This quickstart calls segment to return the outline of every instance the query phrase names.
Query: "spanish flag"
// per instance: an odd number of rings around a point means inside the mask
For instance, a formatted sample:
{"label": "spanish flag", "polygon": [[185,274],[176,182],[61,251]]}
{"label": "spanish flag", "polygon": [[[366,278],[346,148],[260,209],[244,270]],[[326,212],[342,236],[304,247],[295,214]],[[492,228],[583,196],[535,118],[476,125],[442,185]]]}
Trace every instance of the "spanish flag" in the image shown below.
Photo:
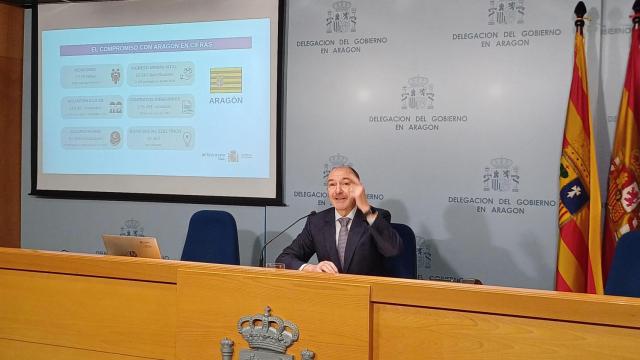
{"label": "spanish flag", "polygon": [[603,275],[606,280],[618,239],[627,232],[638,230],[640,219],[640,193],[638,182],[640,175],[640,127],[638,123],[640,116],[633,114],[640,114],[640,35],[639,31],[640,15],[640,2],[636,1],[633,7],[635,14],[633,18],[633,27],[631,37],[631,43],[627,66],[626,76],[622,95],[611,158],[605,219],[603,253]]}
{"label": "spanish flag", "polygon": [[595,145],[589,103],[586,61],[585,56],[583,31],[586,8],[581,0],[576,7],[576,28],[573,73],[569,97],[560,163],[559,237],[558,256],[556,278],[556,290],[572,292],[603,293],[601,265],[601,199],[595,155]]}

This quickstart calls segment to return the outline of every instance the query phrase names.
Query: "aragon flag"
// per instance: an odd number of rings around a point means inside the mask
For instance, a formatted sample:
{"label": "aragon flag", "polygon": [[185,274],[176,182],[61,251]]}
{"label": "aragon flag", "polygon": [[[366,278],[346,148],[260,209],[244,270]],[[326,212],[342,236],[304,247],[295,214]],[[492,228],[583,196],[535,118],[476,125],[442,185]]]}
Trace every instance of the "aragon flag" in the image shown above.
{"label": "aragon flag", "polygon": [[640,21],[640,1],[636,1],[633,6],[634,11],[630,50],[628,59],[626,75],[619,111],[611,157],[608,185],[607,204],[605,212],[605,219],[603,253],[603,276],[606,280],[618,239],[626,232],[638,230],[640,219],[640,193],[638,182],[640,175],[640,35],[639,25]]}
{"label": "aragon flag", "polygon": [[575,22],[576,28],[573,71],[560,162],[559,238],[556,280],[556,290],[561,291],[595,293],[602,294],[603,290],[601,266],[601,197],[596,163],[594,138],[589,105],[587,74],[583,32],[584,22],[583,18],[586,13],[586,7],[581,0],[576,7],[575,12],[577,18]]}

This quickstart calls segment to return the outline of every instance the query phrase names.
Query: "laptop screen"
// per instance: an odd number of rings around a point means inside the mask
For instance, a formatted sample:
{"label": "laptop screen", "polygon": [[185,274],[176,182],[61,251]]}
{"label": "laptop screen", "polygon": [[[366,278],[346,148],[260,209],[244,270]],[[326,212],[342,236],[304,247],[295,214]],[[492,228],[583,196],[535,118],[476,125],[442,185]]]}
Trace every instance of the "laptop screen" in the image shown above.
{"label": "laptop screen", "polygon": [[124,256],[160,259],[161,257],[160,251],[155,237],[135,236],[112,235],[108,234],[103,234],[102,237],[105,247],[107,255]]}

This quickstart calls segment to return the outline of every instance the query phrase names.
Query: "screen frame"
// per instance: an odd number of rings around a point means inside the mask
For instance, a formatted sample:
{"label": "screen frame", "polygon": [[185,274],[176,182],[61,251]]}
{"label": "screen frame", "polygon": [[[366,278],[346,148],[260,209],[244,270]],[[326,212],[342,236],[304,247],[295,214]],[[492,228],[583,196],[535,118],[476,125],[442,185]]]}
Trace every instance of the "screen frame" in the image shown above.
{"label": "screen frame", "polygon": [[127,192],[81,191],[38,189],[39,117],[39,107],[40,95],[38,90],[39,82],[39,38],[38,5],[32,6],[31,61],[31,190],[28,195],[38,197],[63,199],[153,202],[233,205],[248,206],[285,206],[283,199],[283,170],[284,158],[283,143],[285,98],[285,73],[284,69],[286,56],[286,0],[277,0],[278,8],[278,19],[276,81],[275,164],[275,197],[248,197],[193,195]]}

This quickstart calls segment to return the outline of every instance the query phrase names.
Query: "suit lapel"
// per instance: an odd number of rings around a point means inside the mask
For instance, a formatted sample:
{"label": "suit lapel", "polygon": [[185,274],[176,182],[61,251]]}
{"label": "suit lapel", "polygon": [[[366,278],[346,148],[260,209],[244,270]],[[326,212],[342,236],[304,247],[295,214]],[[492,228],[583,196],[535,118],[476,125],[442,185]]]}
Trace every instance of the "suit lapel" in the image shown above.
{"label": "suit lapel", "polygon": [[[353,222],[350,228],[348,236],[345,250],[344,267],[345,272],[348,269],[356,248],[367,232],[367,225],[361,211],[357,210],[354,216]],[[335,229],[335,223],[334,226]]]}
{"label": "suit lapel", "polygon": [[323,228],[323,243],[324,243],[326,252],[329,256],[329,260],[334,263],[340,272],[342,272],[340,263],[339,256],[336,244],[336,230],[335,211],[332,207],[332,211],[328,211],[325,220],[325,225]]}

